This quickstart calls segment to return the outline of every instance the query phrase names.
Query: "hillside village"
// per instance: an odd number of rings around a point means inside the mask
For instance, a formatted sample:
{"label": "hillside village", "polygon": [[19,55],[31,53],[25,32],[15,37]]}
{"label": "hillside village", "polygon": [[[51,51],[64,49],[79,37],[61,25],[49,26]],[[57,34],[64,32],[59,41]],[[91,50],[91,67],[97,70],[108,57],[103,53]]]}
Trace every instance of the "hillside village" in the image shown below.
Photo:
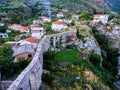
{"label": "hillside village", "polygon": [[[17,63],[15,67],[12,68],[14,73],[15,74],[10,74],[6,72],[5,72],[3,76],[1,71],[0,79],[4,81],[5,80],[9,80],[13,81],[8,84],[3,85],[4,88],[9,87],[10,85],[16,78],[20,72],[22,72],[33,59],[38,48],[40,43],[41,43],[43,38],[50,35],[59,34],[66,32],[73,32],[77,33],[72,35],[67,37],[67,39],[63,38],[61,39],[64,39],[60,41],[63,43],[56,42],[58,41],[58,38],[55,39],[56,40],[55,42],[54,38],[52,39],[53,43],[49,43],[51,44],[50,51],[56,52],[57,53],[67,49],[69,50],[73,49],[80,51],[80,55],[81,56],[77,55],[83,59],[87,60],[90,56],[90,55],[94,54],[99,57],[100,61],[98,67],[99,65],[101,66],[104,61],[107,57],[107,51],[106,53],[104,49],[109,50],[107,46],[108,45],[104,46],[100,45],[99,38],[102,38],[102,34],[106,36],[108,41],[109,38],[111,45],[108,46],[112,46],[115,48],[119,48],[120,40],[119,41],[120,35],[120,29],[119,22],[115,19],[117,18],[108,19],[112,16],[111,15],[110,13],[97,13],[93,15],[91,15],[87,13],[75,13],[69,14],[70,10],[66,9],[61,9],[53,16],[45,15],[41,15],[36,18],[36,19],[32,20],[30,24],[26,25],[22,25],[18,23],[7,23],[2,20],[0,22],[0,49],[2,50],[0,54],[6,53],[6,57],[7,57],[8,55],[11,60],[11,66],[13,63]],[[72,69],[77,69],[76,72],[72,72],[76,75],[78,75],[79,69],[85,70],[85,77],[89,77],[93,76],[92,80],[97,80],[103,89],[104,90],[112,90],[111,87],[113,88],[113,86],[110,87],[111,83],[114,78],[110,75],[111,82],[105,82],[105,84],[102,84],[102,80],[99,81],[98,77],[96,77],[102,74],[94,75],[93,72],[85,68],[77,66],[72,65],[66,61],[65,63],[60,62],[59,65],[60,71],[65,72],[70,71],[68,70],[75,71]],[[55,76],[56,81],[53,80],[52,85],[53,83],[53,87],[58,88],[61,84],[61,89],[62,87],[61,81],[59,83],[59,77]],[[43,72],[44,76],[49,74],[51,72],[55,73],[47,66],[46,65],[45,69],[43,64]],[[120,77],[119,72],[117,73],[113,71],[113,70],[118,71],[116,70],[118,69],[112,68],[112,75],[116,73],[118,78]],[[90,90],[90,86],[85,84],[84,89],[85,90]],[[110,62],[107,67],[107,62],[104,63],[106,64],[102,66],[105,67],[109,68],[111,64],[111,62]],[[100,69],[102,72],[103,77],[105,75],[105,71],[104,69]],[[41,90],[48,90],[44,84]],[[120,88],[118,83],[113,84],[118,88]],[[101,35],[98,39],[96,36],[100,33]],[[76,77],[76,81],[79,80],[80,76]],[[43,82],[47,83],[45,78],[43,78]],[[76,90],[81,90],[77,87],[77,83],[75,83],[75,86],[79,89]],[[16,67],[18,67],[18,71],[15,71]],[[59,43],[55,46],[54,42]],[[3,61],[0,65],[4,63],[4,59]],[[68,69],[69,65],[72,67]],[[58,80],[58,87],[56,84]],[[53,89],[56,90],[62,90],[60,89]],[[11,52],[7,54],[7,51]],[[69,53],[73,51],[71,51],[66,52]],[[102,75],[100,78],[104,79],[103,78]],[[113,59],[115,59],[113,54]],[[93,62],[91,61],[94,65],[94,60]],[[76,51],[76,55],[78,54]],[[51,64],[49,61],[48,64],[50,63],[51,66]],[[87,81],[83,81],[88,83]],[[61,48],[60,45],[58,44],[61,44]],[[100,86],[99,89],[97,90],[100,90]],[[19,66],[20,63],[20,67],[17,66]],[[59,74],[58,71],[57,74]],[[44,42],[45,43],[48,41]],[[49,56],[49,51],[48,54]],[[75,58],[78,56],[74,57]],[[21,65],[23,64],[24,66]],[[113,65],[114,66],[117,64]],[[119,67],[118,70],[120,69]],[[107,84],[109,83],[110,85]],[[62,89],[65,90],[67,89]],[[74,89],[69,89],[72,90]]]}
{"label": "hillside village", "polygon": [[[66,19],[64,15],[68,13],[68,10],[63,10],[59,12],[58,13],[56,16],[58,19],[56,21],[52,21],[51,17],[41,16],[37,19],[32,21],[32,24],[28,26],[24,26],[17,24],[12,24],[8,25],[6,32],[7,33],[1,33],[1,38],[5,38],[3,39],[9,38],[9,34],[11,31],[12,30],[17,31],[21,33],[20,35],[14,37],[13,41],[9,41],[5,42],[5,44],[9,44],[11,45],[14,52],[13,57],[16,59],[13,61],[24,60],[31,59],[31,61],[35,53],[35,51],[37,48],[38,43],[39,43],[43,36],[51,33],[51,34],[64,32],[71,31],[76,31],[77,33],[77,28],[75,27],[80,26],[82,28],[86,27],[84,26],[89,27],[83,22],[79,21],[79,18],[83,15],[75,14],[74,14],[70,17],[72,18]],[[95,15],[94,15],[93,19],[90,24],[95,25],[99,24],[100,26],[99,22],[104,25],[108,23],[108,15],[97,14]],[[85,38],[87,39],[81,46],[81,48],[89,47],[88,46],[86,41],[88,41],[88,44],[91,43],[91,47],[92,47],[94,43],[91,42],[91,36],[90,38],[89,36]],[[74,35],[73,35],[71,39],[76,40],[78,37]],[[0,26],[4,26],[4,23],[1,22]],[[27,38],[21,39],[24,36]],[[45,30],[48,28],[49,28],[49,30]],[[106,29],[108,27],[107,25]],[[102,31],[101,29],[100,31]],[[27,49],[28,47],[28,51]],[[100,55],[100,52],[99,53]]]}

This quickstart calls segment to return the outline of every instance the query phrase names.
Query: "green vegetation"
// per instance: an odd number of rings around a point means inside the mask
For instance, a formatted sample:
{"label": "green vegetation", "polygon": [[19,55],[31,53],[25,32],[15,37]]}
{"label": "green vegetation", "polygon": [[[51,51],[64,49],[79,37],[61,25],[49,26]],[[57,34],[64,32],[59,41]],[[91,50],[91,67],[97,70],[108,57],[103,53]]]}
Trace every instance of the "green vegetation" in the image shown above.
{"label": "green vegetation", "polygon": [[56,34],[61,32],[53,31],[52,29],[51,31],[47,31],[46,34],[47,35]]}
{"label": "green vegetation", "polygon": [[101,56],[95,53],[91,54],[93,55],[90,55],[89,59],[92,64],[96,66],[100,66],[101,60]]}
{"label": "green vegetation", "polygon": [[5,80],[15,75],[15,74],[19,74],[30,62],[30,60],[21,61],[14,63],[13,60],[14,60],[12,56],[13,52],[10,45],[2,45],[2,47],[0,49],[0,59],[1,57],[0,61],[0,65],[2,65],[1,70],[2,79],[6,79]]}
{"label": "green vegetation", "polygon": [[[19,36],[20,34],[25,34],[19,31],[15,31],[15,30],[9,29],[11,31],[8,34],[9,37],[8,38],[0,38],[0,45],[2,45],[4,43],[8,41],[15,41],[15,39],[14,39],[16,36]],[[4,29],[2,29],[3,32],[7,31],[5,29],[7,28]],[[23,39],[24,37],[22,37]],[[5,31],[4,31],[5,30]]]}
{"label": "green vegetation", "polygon": [[45,24],[44,22],[44,27],[47,32],[51,31],[52,30],[51,27],[52,24],[48,22],[46,22]]}
{"label": "green vegetation", "polygon": [[92,20],[93,19],[93,15],[89,13],[85,12],[81,13],[81,16],[79,18],[79,20],[83,21],[86,20]]}
{"label": "green vegetation", "polygon": [[112,75],[116,75],[117,71],[116,69],[117,63],[117,58],[119,54],[118,53],[118,49],[115,49],[110,47],[110,43],[108,39],[105,35],[101,34],[95,34],[95,37],[99,44],[102,50],[103,63],[102,61],[102,63],[104,68],[109,71]]}
{"label": "green vegetation", "polygon": [[0,26],[0,32],[5,33],[7,28],[7,26]]}
{"label": "green vegetation", "polygon": [[[112,75],[101,66],[100,67],[101,58],[98,54],[94,53],[90,55],[90,57],[86,60],[85,60],[81,58],[81,54],[78,50],[66,49],[61,49],[61,51],[57,52],[49,51],[44,54],[44,69],[46,69],[50,71],[51,72],[47,74],[43,74],[43,83],[44,81],[47,85],[52,87],[53,89],[53,90],[55,89],[70,90],[68,89],[79,88],[75,90],[83,90],[85,87],[86,85],[86,88],[91,89],[89,88],[96,90],[106,90],[108,85],[110,88],[114,88],[113,83],[112,83],[115,79]],[[76,78],[76,77],[81,77],[77,79]],[[47,77],[47,81],[46,79]]]}
{"label": "green vegetation", "polygon": [[16,7],[16,8],[20,7],[24,7],[27,6],[23,3],[21,2],[12,2],[14,3],[9,3],[8,6]]}
{"label": "green vegetation", "polygon": [[80,53],[79,52],[78,50],[63,50],[59,52],[56,52],[55,61],[58,62],[65,62],[63,61],[69,62],[73,62],[74,61],[76,57],[78,57]]}

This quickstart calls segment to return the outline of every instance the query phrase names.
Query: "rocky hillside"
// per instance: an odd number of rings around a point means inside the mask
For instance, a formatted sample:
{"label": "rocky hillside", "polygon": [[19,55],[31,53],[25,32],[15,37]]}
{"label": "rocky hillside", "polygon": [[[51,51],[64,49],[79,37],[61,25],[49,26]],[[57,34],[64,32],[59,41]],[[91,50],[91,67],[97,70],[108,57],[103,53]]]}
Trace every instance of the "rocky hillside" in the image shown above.
{"label": "rocky hillside", "polygon": [[104,9],[109,10],[110,6],[109,5],[108,0],[86,0],[86,1],[91,3],[93,5],[94,2],[94,5],[100,8]]}

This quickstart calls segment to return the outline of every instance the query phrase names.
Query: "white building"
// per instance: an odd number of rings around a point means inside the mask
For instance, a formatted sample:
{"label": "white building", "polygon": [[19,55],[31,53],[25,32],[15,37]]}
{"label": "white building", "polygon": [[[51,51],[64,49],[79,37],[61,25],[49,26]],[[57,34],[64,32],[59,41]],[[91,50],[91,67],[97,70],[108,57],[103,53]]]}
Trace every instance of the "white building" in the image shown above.
{"label": "white building", "polygon": [[33,37],[28,37],[30,38],[27,38],[18,42],[21,44],[19,44],[20,46],[23,45],[27,44],[31,45],[34,49],[36,49],[39,42],[39,40],[38,39]]}
{"label": "white building", "polygon": [[62,11],[65,15],[66,13],[67,15],[68,11],[67,9],[63,9]]}
{"label": "white building", "polygon": [[6,33],[0,33],[0,38],[8,38],[8,34]]}
{"label": "white building", "polygon": [[72,16],[72,20],[78,20],[80,16],[79,14],[73,14]]}
{"label": "white building", "polygon": [[39,39],[46,33],[45,29],[42,27],[32,27],[31,30],[31,36],[36,38]]}
{"label": "white building", "polygon": [[67,24],[61,21],[57,21],[53,22],[51,27],[54,31],[58,31],[63,30],[67,28],[68,28]]}
{"label": "white building", "polygon": [[57,14],[57,18],[61,18],[65,16],[64,15],[62,12],[60,12]]}
{"label": "white building", "polygon": [[4,23],[0,22],[0,26],[4,26]]}
{"label": "white building", "polygon": [[94,17],[93,23],[103,22],[101,23],[105,24],[109,21],[108,20],[109,15],[103,14],[98,14],[94,15]]}
{"label": "white building", "polygon": [[51,18],[49,17],[41,16],[40,19],[41,20],[44,22],[51,22]]}

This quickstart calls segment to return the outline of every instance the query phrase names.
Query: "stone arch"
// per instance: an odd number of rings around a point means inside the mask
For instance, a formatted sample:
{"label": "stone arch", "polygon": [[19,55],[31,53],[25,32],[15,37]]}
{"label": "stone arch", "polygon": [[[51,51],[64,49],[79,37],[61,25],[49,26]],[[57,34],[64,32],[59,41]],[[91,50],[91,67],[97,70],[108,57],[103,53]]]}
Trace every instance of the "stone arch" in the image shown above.
{"label": "stone arch", "polygon": [[37,90],[37,88],[36,77],[35,72],[32,72],[30,75],[29,81],[30,83],[30,90]]}
{"label": "stone arch", "polygon": [[57,38],[56,43],[56,48],[61,48],[61,41],[62,37],[61,36],[57,36],[56,40]]}
{"label": "stone arch", "polygon": [[53,43],[54,37],[51,37],[50,40],[50,46],[53,46]]}
{"label": "stone arch", "polygon": [[58,37],[60,38],[59,41],[60,39],[60,44],[62,44],[62,36]]}
{"label": "stone arch", "polygon": [[19,90],[23,90],[22,86],[21,88],[20,86]]}
{"label": "stone arch", "polygon": [[62,36],[62,43],[65,43],[66,41],[66,35]]}

